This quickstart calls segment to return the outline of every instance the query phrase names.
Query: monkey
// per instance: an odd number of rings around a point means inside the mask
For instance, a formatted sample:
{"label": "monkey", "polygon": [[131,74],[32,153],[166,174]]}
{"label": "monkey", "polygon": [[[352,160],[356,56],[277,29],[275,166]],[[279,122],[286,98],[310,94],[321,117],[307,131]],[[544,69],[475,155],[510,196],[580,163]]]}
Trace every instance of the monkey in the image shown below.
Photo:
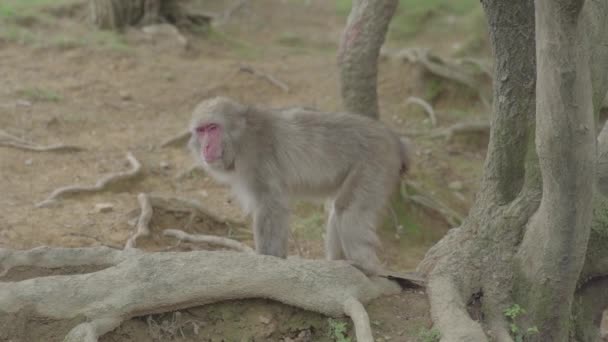
{"label": "monkey", "polygon": [[325,253],[328,260],[346,260],[369,276],[376,275],[383,269],[375,250],[381,245],[376,234],[376,228],[401,177],[409,171],[410,161],[408,142],[402,139],[379,120],[345,112],[326,113],[310,109],[293,107],[287,110],[276,110],[241,103],[228,97],[220,96],[201,101],[194,109],[190,125],[191,137],[188,145],[195,159],[212,178],[223,184],[229,185],[244,211],[252,215],[255,249],[257,253],[286,258],[288,251],[289,221],[289,201],[293,198],[327,199],[330,203],[325,240]]}

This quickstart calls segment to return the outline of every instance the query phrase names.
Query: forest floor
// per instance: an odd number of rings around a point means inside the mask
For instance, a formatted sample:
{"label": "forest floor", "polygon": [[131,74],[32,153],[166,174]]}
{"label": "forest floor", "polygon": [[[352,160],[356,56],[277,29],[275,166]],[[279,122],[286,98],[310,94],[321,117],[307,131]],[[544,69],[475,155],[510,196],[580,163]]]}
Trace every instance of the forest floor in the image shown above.
{"label": "forest floor", "polygon": [[[152,235],[138,240],[138,247],[148,251],[197,249],[207,247],[183,242],[177,248],[175,239],[161,235],[162,229],[179,228],[190,232],[228,236],[252,245],[247,221],[226,190],[198,171],[177,178],[193,163],[184,146],[160,148],[161,142],[186,128],[192,108],[201,100],[216,95],[230,96],[246,102],[275,107],[305,105],[328,111],[341,109],[336,58],[337,45],[348,11],[344,1],[250,1],[222,26],[207,32],[183,34],[189,41],[185,46],[172,33],[149,33],[133,28],[123,33],[99,32],[87,25],[82,1],[7,0],[0,4],[0,130],[41,145],[60,143],[81,146],[85,151],[64,153],[27,151],[0,146],[0,248],[26,249],[44,245],[68,247],[106,245],[121,248],[134,230],[130,223],[139,213],[137,195],[142,192],[197,200],[218,216],[238,222],[242,227],[217,226],[203,219],[187,225],[188,215],[169,211],[155,213],[151,225]],[[415,65],[383,58],[380,63],[379,90],[382,120],[401,133],[410,135],[416,146],[413,171],[408,179],[424,191],[423,195],[438,200],[464,217],[473,199],[485,153],[486,135],[449,140],[431,137],[432,126],[421,108],[405,103],[409,96],[421,97],[435,106],[439,127],[488,117],[476,94],[458,84],[429,75]],[[341,341],[343,322],[264,300],[249,300],[198,307],[176,313],[135,318],[103,337],[101,341]],[[479,25],[479,9],[444,7],[449,1],[433,1],[411,13],[403,5],[414,1],[403,1],[386,44],[388,48],[425,47],[442,56],[488,56]],[[389,268],[398,271],[413,270],[428,248],[451,228],[444,216],[402,197],[393,204],[396,220],[389,216],[379,231],[383,245],[380,255]],[[425,293],[419,290],[379,299],[367,306],[377,341],[434,341]],[[290,252],[305,258],[322,258],[324,215],[321,204],[296,203]],[[143,176],[101,193],[67,198],[49,208],[34,207],[56,188],[73,184],[93,184],[103,175],[128,169],[125,154],[130,151],[143,164]],[[66,329],[35,320],[26,328],[32,341],[61,341]],[[288,92],[253,74],[238,71],[243,64],[275,77],[290,87]],[[197,4],[207,12],[218,13],[227,5],[222,1],[206,1]],[[12,341],[30,341],[13,336]],[[353,336],[350,325],[345,336]],[[109,207],[98,211],[101,203]]]}

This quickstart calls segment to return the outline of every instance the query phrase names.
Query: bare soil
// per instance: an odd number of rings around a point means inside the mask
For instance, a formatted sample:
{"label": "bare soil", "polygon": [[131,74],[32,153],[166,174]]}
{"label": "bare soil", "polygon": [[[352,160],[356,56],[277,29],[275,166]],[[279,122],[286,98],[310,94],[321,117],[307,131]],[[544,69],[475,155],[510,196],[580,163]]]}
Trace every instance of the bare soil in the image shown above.
{"label": "bare soil", "polygon": [[[69,247],[103,245],[122,247],[134,229],[128,222],[138,215],[137,193],[143,192],[196,199],[214,213],[239,221],[246,227],[248,222],[225,189],[198,171],[180,179],[175,177],[193,163],[184,147],[159,148],[161,141],[185,129],[194,104],[208,96],[229,95],[243,101],[271,106],[306,105],[330,111],[341,109],[335,52],[345,18],[337,15],[330,1],[299,2],[262,0],[249,3],[223,27],[211,33],[185,34],[190,43],[185,48],[172,35],[148,34],[134,28],[122,34],[126,46],[65,43],[77,32],[95,34],[79,15],[58,11],[56,21],[24,20],[10,23],[50,41],[21,42],[0,37],[0,129],[39,144],[65,143],[84,147],[86,151],[65,153],[36,153],[0,146],[0,247],[22,249],[45,245]],[[175,313],[135,318],[103,337],[102,341],[332,341],[327,317],[259,299],[221,303]],[[437,139],[416,141],[415,167],[411,178],[425,185],[429,191],[462,213],[466,212],[476,186],[483,150],[461,141],[446,145]],[[407,202],[401,205],[399,219],[405,230],[398,235],[390,218],[380,232],[384,246],[381,255],[392,270],[412,270],[428,247],[450,228],[436,213]],[[429,126],[422,112],[403,103],[409,95],[423,96],[428,90],[424,75],[410,65],[382,61],[379,88],[383,119],[400,132],[422,129]],[[405,291],[400,295],[379,299],[368,306],[377,341],[416,341],[420,330],[430,327],[426,297],[422,291]],[[101,175],[129,168],[124,155],[130,150],[144,165],[144,176],[98,194],[70,197],[48,208],[34,208],[34,204],[46,198],[55,188],[72,184],[94,184]],[[291,253],[308,258],[322,258],[322,212],[318,205],[298,204],[293,224],[299,228],[291,242]],[[24,327],[11,327],[11,317],[0,317],[0,329],[10,334],[0,332],[0,341],[61,341],[67,327],[33,319]],[[151,226],[153,235],[140,240],[139,246],[152,252],[173,247],[176,241],[160,234],[161,229],[185,227],[188,216],[163,211],[155,213]],[[435,103],[438,108],[471,108],[475,96],[447,83]],[[188,232],[229,236],[251,244],[251,236],[246,229],[229,229],[202,221],[192,223]],[[2,280],[9,281],[83,270],[49,270],[18,269]],[[244,63],[276,77],[289,86],[289,93],[262,79],[237,70]],[[224,6],[221,1],[204,1],[206,11],[217,11]],[[108,202],[114,207],[108,212],[97,212],[95,205]],[[459,121],[458,117],[438,115],[442,124]],[[457,180],[463,186],[450,190],[447,185]],[[179,249],[203,248],[188,243]]]}

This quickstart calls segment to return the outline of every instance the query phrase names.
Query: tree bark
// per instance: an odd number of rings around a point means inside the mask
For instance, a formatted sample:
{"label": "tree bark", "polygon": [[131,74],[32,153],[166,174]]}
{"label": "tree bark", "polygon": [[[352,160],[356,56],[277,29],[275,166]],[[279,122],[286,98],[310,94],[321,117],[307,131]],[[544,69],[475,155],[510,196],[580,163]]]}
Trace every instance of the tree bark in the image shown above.
{"label": "tree bark", "polygon": [[379,109],[377,91],[378,60],[380,49],[384,42],[390,21],[398,5],[398,0],[353,0],[352,7],[344,32],[341,39],[338,57],[338,63],[340,68],[341,84],[341,93],[344,106],[347,111],[375,118],[379,118]]}
{"label": "tree bark", "polygon": [[[461,226],[453,229],[429,251],[419,266],[420,271],[427,274],[432,318],[442,333],[442,341],[488,341],[488,333],[494,341],[511,341],[518,339],[548,341],[566,341],[574,331],[583,342],[596,333],[583,330],[596,323],[602,303],[591,306],[593,295],[608,270],[608,203],[600,196],[593,197],[595,184],[596,169],[595,134],[593,114],[597,112],[607,85],[604,71],[608,62],[606,53],[608,4],[603,1],[557,1],[537,0],[536,12],[533,0],[500,1],[483,0],[495,59],[494,103],[489,146],[480,189],[469,215]],[[513,304],[520,304],[527,312],[514,322],[505,318],[504,310]],[[474,299],[481,301],[482,322],[473,321],[467,311],[467,305]],[[537,326],[539,334],[526,333],[526,328]],[[516,324],[520,332],[512,333],[510,323]],[[590,230],[593,237],[587,249]],[[537,73],[535,55],[540,62]],[[574,295],[578,305],[572,306]],[[594,214],[593,229],[589,229]],[[575,312],[574,324],[569,324]]]}
{"label": "tree bark", "polygon": [[540,330],[538,337],[541,341],[567,341],[569,334],[569,322],[573,296],[584,261],[590,229],[595,175],[595,160],[596,152],[591,80],[589,68],[589,48],[584,39],[584,26],[580,21],[584,0],[536,0],[536,48],[537,54],[536,147],[539,157],[542,179],[542,199],[538,210],[530,221],[517,257],[518,275],[516,293],[523,303],[527,303],[529,315],[528,320]]}

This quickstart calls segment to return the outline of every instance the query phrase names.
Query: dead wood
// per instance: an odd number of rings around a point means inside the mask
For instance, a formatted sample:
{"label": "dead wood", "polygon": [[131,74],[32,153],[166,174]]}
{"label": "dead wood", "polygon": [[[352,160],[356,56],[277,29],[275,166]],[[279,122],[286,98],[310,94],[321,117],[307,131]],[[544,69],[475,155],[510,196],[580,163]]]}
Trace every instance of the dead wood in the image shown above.
{"label": "dead wood", "polygon": [[369,278],[346,262],[311,260],[296,258],[285,259],[248,253],[230,252],[185,252],[143,253],[136,249],[116,250],[105,247],[79,248],[54,248],[44,247],[25,251],[0,249],[0,264],[6,272],[16,266],[61,267],[71,265],[112,265],[102,270],[91,273],[43,277],[14,282],[0,282],[0,313],[24,318],[33,315],[41,319],[72,321],[76,324],[67,334],[65,341],[94,341],[132,317],[170,311],[232,299],[265,298],[331,316],[349,315],[353,320],[359,342],[373,342],[369,320],[362,305],[381,295],[398,293],[401,289],[395,283],[381,278]]}
{"label": "dead wood", "polygon": [[72,195],[80,193],[91,193],[100,192],[106,190],[109,186],[118,182],[135,178],[141,174],[142,167],[139,161],[135,158],[131,152],[128,152],[126,157],[129,162],[131,169],[127,171],[113,173],[105,176],[100,179],[93,186],[72,185],[59,188],[55,190],[44,200],[36,204],[36,207],[44,207],[67,195]]}
{"label": "dead wood", "polygon": [[50,145],[46,146],[37,144],[20,138],[10,134],[0,129],[0,146],[5,146],[28,151],[37,152],[76,152],[85,150],[85,148],[73,145],[57,144]]}
{"label": "dead wood", "polygon": [[241,72],[249,73],[260,78],[265,80],[282,90],[286,93],[289,93],[289,86],[272,75],[261,71],[256,69],[249,65],[241,65],[238,70]]}
{"label": "dead wood", "polygon": [[412,96],[406,99],[406,104],[415,104],[423,108],[423,109],[428,116],[431,123],[432,127],[436,127],[437,125],[437,120],[435,112],[431,104],[421,98]]}

